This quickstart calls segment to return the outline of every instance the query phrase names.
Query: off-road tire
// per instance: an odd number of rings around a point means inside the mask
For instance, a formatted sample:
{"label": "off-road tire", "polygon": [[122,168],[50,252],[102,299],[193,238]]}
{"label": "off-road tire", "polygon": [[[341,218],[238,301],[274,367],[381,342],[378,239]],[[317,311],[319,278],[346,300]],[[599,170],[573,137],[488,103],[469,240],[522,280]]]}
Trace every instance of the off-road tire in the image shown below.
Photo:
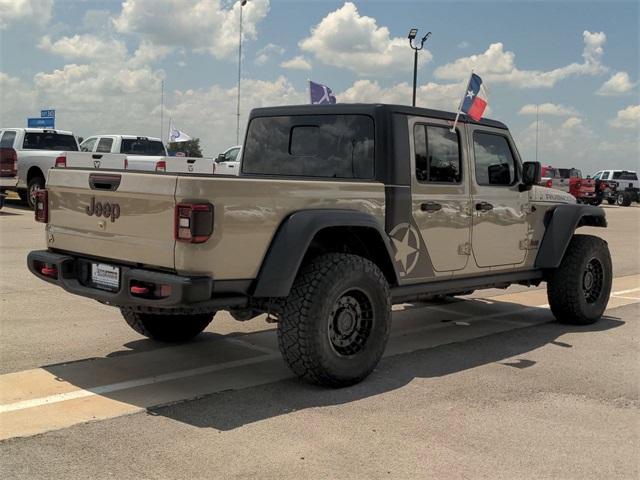
{"label": "off-road tire", "polygon": [[[370,260],[351,254],[331,253],[319,256],[302,267],[283,306],[278,328],[278,340],[280,351],[291,370],[304,381],[323,386],[338,388],[355,384],[361,381],[373,371],[383,354],[389,335],[391,319],[390,293],[387,281],[380,269]],[[343,347],[347,335],[354,340],[348,347]]]}
{"label": "off-road tire", "polygon": [[559,267],[550,273],[547,282],[547,292],[549,304],[552,312],[556,319],[561,323],[580,325],[592,324],[600,319],[606,308],[611,290],[612,276],[612,265],[607,243],[599,237],[588,235],[574,235],[567,249]]}
{"label": "off-road tire", "polygon": [[147,313],[142,313],[131,309],[121,308],[122,315],[129,326],[138,333],[148,338],[164,342],[184,342],[189,340],[201,333],[209,324],[212,320],[215,313],[211,313],[184,315],[167,315]]}
{"label": "off-road tire", "polygon": [[624,206],[626,207],[631,205],[631,197],[629,194],[625,193],[619,193],[616,198],[616,204],[619,206]]}
{"label": "off-road tire", "polygon": [[35,202],[34,191],[36,190],[45,188],[45,180],[42,176],[37,176],[28,181],[28,187],[26,193],[26,201],[30,209],[35,210]]}

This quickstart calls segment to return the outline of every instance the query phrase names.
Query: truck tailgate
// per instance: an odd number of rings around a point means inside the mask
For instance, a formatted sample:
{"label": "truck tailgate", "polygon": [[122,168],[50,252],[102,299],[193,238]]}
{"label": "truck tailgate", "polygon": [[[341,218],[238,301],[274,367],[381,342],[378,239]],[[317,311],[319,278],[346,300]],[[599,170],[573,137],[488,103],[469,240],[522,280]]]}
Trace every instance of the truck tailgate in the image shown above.
{"label": "truck tailgate", "polygon": [[47,185],[49,204],[48,247],[86,255],[174,269],[174,217],[176,176],[151,173],[116,172],[88,170],[51,169]]}
{"label": "truck tailgate", "polygon": [[72,151],[63,153],[66,158],[66,167],[76,168],[101,169],[125,169],[125,163],[126,155],[122,154],[102,153],[80,152],[70,152]]}

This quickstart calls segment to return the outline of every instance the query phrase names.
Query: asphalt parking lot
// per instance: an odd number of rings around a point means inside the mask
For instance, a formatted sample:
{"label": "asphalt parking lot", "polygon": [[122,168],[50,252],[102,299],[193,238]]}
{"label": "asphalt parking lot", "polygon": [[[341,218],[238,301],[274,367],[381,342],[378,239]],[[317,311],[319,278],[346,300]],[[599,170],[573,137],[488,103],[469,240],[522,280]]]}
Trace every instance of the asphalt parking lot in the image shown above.
{"label": "asphalt parking lot", "polygon": [[609,229],[580,229],[603,236],[609,242],[615,270],[613,292],[605,318],[595,326],[571,327],[555,323],[548,309],[545,289],[487,290],[446,303],[396,306],[392,336],[384,359],[371,377],[355,387],[329,391],[299,383],[287,370],[277,350],[274,326],[260,319],[240,324],[221,312],[197,342],[172,347],[140,337],[127,326],[117,310],[80,297],[74,297],[29,275],[24,261],[27,251],[44,247],[43,225],[32,222],[32,213],[11,200],[0,213],[0,477],[5,478],[151,478],[558,478],[631,479],[640,477],[640,246],[640,207],[606,207]]}

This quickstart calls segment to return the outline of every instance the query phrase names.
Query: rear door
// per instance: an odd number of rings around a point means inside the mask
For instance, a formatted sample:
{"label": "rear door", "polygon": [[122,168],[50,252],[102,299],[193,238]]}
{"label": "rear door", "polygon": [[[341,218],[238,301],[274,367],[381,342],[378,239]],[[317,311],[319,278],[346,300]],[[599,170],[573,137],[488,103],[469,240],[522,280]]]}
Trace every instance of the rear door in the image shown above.
{"label": "rear door", "polygon": [[47,233],[48,247],[94,257],[137,263],[158,267],[174,268],[174,217],[176,177],[171,175],[162,175],[141,173],[67,169],[57,168],[50,171],[48,183],[49,207],[49,223]]}
{"label": "rear door", "polygon": [[412,148],[412,168],[413,172],[411,189],[413,217],[420,231],[435,270],[441,272],[462,270],[466,266],[470,252],[470,230],[471,222],[468,177],[462,166],[468,164],[466,150],[463,146],[461,129],[465,127],[461,123],[454,134],[445,120],[415,118],[410,121],[410,131],[413,137]]}
{"label": "rear door", "polygon": [[528,192],[520,192],[518,187],[521,169],[519,157],[514,143],[506,130],[468,124],[467,129],[469,135],[470,151],[473,158],[472,198],[473,206],[472,245],[473,255],[478,267],[495,267],[521,264],[525,260],[527,233],[527,225],[525,209],[528,205]]}

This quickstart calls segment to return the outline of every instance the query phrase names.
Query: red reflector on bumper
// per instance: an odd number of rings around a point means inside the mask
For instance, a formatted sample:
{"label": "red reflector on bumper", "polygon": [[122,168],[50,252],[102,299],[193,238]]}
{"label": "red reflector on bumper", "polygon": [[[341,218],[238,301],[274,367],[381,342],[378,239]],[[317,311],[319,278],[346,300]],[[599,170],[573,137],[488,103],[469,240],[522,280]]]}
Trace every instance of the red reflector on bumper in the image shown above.
{"label": "red reflector on bumper", "polygon": [[133,294],[139,295],[144,294],[148,294],[151,290],[147,287],[146,287],[134,285],[130,287],[130,292]]}
{"label": "red reflector on bumper", "polygon": [[45,266],[41,268],[41,272],[44,276],[51,277],[57,277],[58,272],[56,267],[49,267]]}

